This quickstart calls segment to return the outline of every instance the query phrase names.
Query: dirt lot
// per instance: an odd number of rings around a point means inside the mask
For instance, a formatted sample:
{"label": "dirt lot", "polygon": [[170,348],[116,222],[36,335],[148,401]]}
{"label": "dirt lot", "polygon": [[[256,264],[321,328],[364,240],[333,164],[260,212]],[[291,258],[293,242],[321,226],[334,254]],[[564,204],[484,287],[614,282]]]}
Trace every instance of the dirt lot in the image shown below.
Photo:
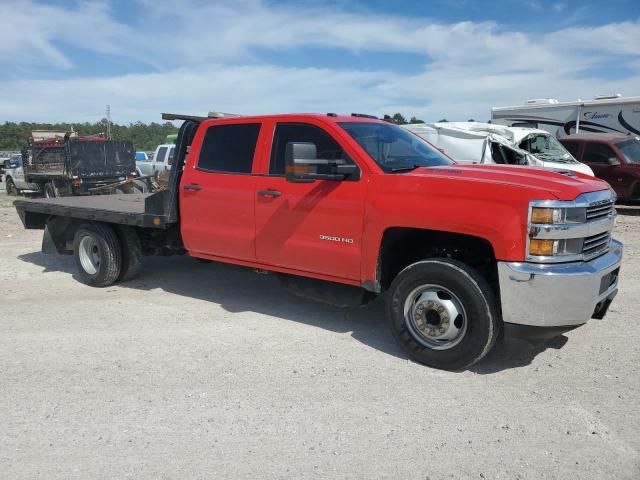
{"label": "dirt lot", "polygon": [[41,231],[24,231],[3,192],[0,201],[0,478],[323,478],[371,478],[640,479],[639,393],[640,335],[640,218],[632,208],[619,217],[616,236],[627,244],[619,295],[608,316],[547,343],[505,342],[474,369],[461,373],[442,372],[410,363],[393,342],[380,312],[381,302],[360,309],[342,310],[292,297],[273,278],[222,265],[203,265],[187,257],[148,259],[143,276],[120,286],[95,290],[74,280],[73,258],[40,254]]}

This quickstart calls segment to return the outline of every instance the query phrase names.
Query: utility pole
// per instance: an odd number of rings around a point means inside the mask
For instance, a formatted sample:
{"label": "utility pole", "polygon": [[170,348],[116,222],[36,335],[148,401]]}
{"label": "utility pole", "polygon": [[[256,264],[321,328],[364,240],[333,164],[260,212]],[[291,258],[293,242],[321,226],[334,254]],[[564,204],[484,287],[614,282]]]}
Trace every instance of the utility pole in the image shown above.
{"label": "utility pole", "polygon": [[106,110],[107,130],[107,139],[111,141],[111,116],[110,105],[106,105]]}

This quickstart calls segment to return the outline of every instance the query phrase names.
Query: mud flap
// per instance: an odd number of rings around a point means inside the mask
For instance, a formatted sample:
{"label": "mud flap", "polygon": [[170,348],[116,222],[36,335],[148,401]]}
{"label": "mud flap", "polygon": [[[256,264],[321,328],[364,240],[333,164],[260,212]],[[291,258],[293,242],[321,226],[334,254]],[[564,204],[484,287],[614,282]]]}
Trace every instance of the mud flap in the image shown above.
{"label": "mud flap", "polygon": [[56,254],[69,255],[73,253],[71,248],[67,243],[72,241],[78,222],[70,218],[58,217],[52,217],[45,224],[41,252],[47,254]]}
{"label": "mud flap", "polygon": [[48,226],[45,226],[42,243],[42,247],[41,249],[42,253],[47,254],[56,254],[60,253],[57,248],[49,230]]}

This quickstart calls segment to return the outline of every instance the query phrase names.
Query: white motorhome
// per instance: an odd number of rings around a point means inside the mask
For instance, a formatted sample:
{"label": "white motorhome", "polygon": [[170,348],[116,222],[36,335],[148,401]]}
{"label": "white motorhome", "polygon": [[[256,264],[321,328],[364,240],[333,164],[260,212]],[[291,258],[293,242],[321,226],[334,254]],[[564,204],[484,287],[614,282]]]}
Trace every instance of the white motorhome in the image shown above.
{"label": "white motorhome", "polygon": [[593,176],[592,170],[586,165],[579,162],[548,132],[544,130],[520,127],[512,127],[476,122],[441,122],[437,123],[410,124],[402,126],[423,138],[444,152],[459,163],[476,164],[499,164],[522,165],[576,171]]}
{"label": "white motorhome", "polygon": [[505,107],[493,107],[492,112],[492,123],[510,126],[518,126],[544,129],[560,138],[578,132],[621,133],[635,135],[640,135],[640,97],[623,97],[619,94],[598,96],[591,100],[580,100],[569,102],[561,102],[555,99],[535,99],[527,101],[525,105]]}

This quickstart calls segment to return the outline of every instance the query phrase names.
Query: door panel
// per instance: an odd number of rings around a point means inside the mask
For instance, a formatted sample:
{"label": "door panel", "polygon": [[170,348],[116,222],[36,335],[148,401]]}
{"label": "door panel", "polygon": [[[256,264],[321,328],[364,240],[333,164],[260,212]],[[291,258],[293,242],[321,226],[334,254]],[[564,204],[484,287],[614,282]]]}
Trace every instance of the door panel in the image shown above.
{"label": "door panel", "polygon": [[[182,176],[180,191],[181,231],[185,246],[190,253],[216,256],[248,261],[255,261],[255,190],[256,178],[250,174],[256,153],[256,145],[260,127],[259,123],[241,123],[211,126],[206,130],[206,134],[199,134],[194,141],[193,154],[199,154],[199,159],[189,159]],[[198,149],[198,142],[202,147]]]}
{"label": "door panel", "polygon": [[591,167],[596,177],[606,181],[614,190],[621,197],[624,193],[625,188],[617,175],[618,166],[608,164],[607,160],[613,157],[617,157],[615,153],[607,144],[591,142],[587,142],[584,146],[583,155],[583,162]]}
{"label": "door panel", "polygon": [[281,177],[258,177],[257,190],[275,190],[281,192],[281,196],[257,196],[256,211],[256,255],[259,262],[300,270],[353,279],[360,279],[362,236],[362,224],[364,216],[365,182],[329,181],[317,181],[313,183],[290,183]]}
{"label": "door panel", "polygon": [[274,142],[270,159],[270,176],[257,177],[257,191],[277,191],[280,195],[256,195],[256,257],[259,262],[303,271],[359,280],[360,276],[364,203],[367,190],[366,179],[355,176],[356,181],[341,181],[319,180],[312,183],[290,183],[281,175],[284,170],[283,155],[288,142],[311,142],[316,144],[319,158],[344,158],[351,161],[338,143],[326,132],[317,126],[301,124],[278,124],[274,133]]}
{"label": "door panel", "polygon": [[[190,173],[184,172],[180,194],[181,227],[184,244],[190,253],[199,253],[244,260],[255,260],[255,229],[254,220],[255,178],[250,175],[237,175],[205,172],[193,169]],[[185,189],[197,185],[199,190]]]}

